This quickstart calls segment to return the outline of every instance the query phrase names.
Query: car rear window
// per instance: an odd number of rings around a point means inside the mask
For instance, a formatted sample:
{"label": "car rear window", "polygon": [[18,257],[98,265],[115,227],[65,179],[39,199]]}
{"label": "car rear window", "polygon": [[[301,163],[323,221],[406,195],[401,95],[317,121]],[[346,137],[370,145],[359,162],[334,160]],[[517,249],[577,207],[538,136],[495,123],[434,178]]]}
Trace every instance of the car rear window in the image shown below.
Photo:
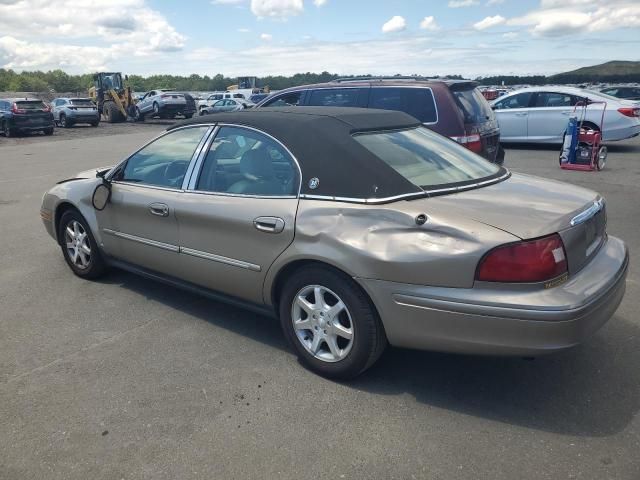
{"label": "car rear window", "polygon": [[47,108],[43,102],[41,101],[19,101],[14,103],[16,103],[16,105],[17,109],[24,110],[28,110],[32,111],[39,110],[43,110]]}
{"label": "car rear window", "polygon": [[343,89],[320,89],[312,91],[308,103],[311,106],[327,106],[350,107],[354,107],[358,106],[358,98],[363,89],[353,88],[347,88]]}
{"label": "car rear window", "polygon": [[465,89],[451,89],[457,105],[463,114],[465,124],[475,124],[482,123],[492,119],[494,115],[488,103],[480,91],[476,88],[469,88]]}
{"label": "car rear window", "polygon": [[384,87],[373,87],[371,91],[369,104],[369,108],[376,108],[380,109],[401,111],[410,114],[419,120],[424,123],[433,123],[437,122],[437,114],[436,107],[432,91],[428,88]]}
{"label": "car rear window", "polygon": [[94,105],[92,101],[88,99],[72,99],[71,102],[72,105],[82,107],[93,107]]}
{"label": "car rear window", "polygon": [[498,175],[502,169],[454,142],[431,131],[424,127],[403,130],[358,134],[354,135],[354,139],[410,182],[428,191],[434,189],[474,183]]}

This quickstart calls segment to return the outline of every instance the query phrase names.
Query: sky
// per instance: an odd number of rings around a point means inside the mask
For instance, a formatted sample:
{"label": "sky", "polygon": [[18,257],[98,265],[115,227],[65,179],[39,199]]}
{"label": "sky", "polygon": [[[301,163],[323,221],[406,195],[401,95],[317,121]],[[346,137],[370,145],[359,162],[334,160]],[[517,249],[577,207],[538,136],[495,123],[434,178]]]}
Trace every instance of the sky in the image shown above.
{"label": "sky", "polygon": [[121,71],[127,74],[215,75],[220,72],[228,77],[278,75],[326,71],[339,74],[417,74],[426,76],[456,74],[471,78],[498,74],[511,75],[552,74],[613,60],[640,60],[640,0],[206,0],[0,0],[0,67],[19,71],[61,69],[69,73],[86,73],[101,70]]}

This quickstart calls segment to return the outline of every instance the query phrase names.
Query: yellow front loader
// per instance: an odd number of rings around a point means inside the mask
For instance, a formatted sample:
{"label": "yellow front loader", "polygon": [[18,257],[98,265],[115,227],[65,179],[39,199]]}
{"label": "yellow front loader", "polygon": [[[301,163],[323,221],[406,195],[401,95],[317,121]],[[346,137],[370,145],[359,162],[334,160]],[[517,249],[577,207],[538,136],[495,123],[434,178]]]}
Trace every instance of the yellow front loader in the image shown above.
{"label": "yellow front loader", "polygon": [[89,97],[97,104],[98,109],[105,118],[108,123],[115,123],[124,121],[130,117],[135,117],[135,103],[130,86],[125,87],[122,78],[122,74],[118,72],[99,72],[94,75],[94,85],[89,90]]}

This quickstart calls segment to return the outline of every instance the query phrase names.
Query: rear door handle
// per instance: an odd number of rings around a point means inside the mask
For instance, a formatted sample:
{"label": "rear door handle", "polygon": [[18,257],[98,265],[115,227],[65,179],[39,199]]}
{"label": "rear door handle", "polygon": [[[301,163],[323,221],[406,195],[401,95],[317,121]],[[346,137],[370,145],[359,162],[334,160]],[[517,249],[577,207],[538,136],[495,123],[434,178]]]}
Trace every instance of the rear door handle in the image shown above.
{"label": "rear door handle", "polygon": [[284,229],[285,223],[282,218],[276,217],[262,216],[264,217],[258,217],[253,221],[254,227],[258,230],[262,232],[269,233],[281,233]]}
{"label": "rear door handle", "polygon": [[148,206],[151,214],[158,216],[167,217],[169,214],[169,208],[166,204],[160,203],[152,203]]}

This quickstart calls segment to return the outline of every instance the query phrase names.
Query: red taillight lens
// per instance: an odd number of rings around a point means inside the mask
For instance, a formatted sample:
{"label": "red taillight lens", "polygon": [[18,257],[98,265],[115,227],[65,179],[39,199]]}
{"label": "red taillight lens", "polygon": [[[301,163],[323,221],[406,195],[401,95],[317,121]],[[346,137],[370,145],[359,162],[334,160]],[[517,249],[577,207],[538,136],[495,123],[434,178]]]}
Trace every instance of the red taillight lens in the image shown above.
{"label": "red taillight lens", "polygon": [[481,261],[478,268],[476,278],[481,281],[498,282],[541,282],[555,278],[567,272],[567,261],[563,243],[558,233],[539,239],[519,242],[498,247],[489,252]]}
{"label": "red taillight lens", "polygon": [[640,108],[634,107],[623,107],[618,109],[618,112],[628,117],[640,117]]}
{"label": "red taillight lens", "polygon": [[12,104],[11,111],[12,113],[19,114],[26,113],[26,110],[18,108],[17,104],[15,103]]}
{"label": "red taillight lens", "polygon": [[453,140],[459,143],[475,153],[479,153],[482,152],[482,145],[481,138],[479,134],[469,134],[471,135],[459,136],[455,136],[449,137]]}

